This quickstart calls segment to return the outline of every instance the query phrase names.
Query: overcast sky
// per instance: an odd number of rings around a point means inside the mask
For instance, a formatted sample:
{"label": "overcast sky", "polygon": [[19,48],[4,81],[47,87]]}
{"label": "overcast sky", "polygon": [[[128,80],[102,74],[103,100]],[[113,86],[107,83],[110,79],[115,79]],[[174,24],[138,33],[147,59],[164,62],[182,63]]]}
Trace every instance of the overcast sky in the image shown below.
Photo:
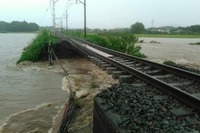
{"label": "overcast sky", "polygon": [[[152,26],[156,27],[169,25],[174,26],[187,26],[196,24],[200,24],[200,0],[87,0],[87,28],[105,28],[109,29],[114,28],[125,28],[129,27],[136,22],[142,22],[145,26],[147,28]],[[35,22],[41,26],[52,26],[52,15],[50,5],[50,0],[0,0],[0,21],[10,22],[14,20],[21,21]],[[83,28],[83,4],[75,4],[75,0],[59,0],[56,4],[56,18],[62,18],[63,27],[65,24],[65,19],[66,9],[68,9],[68,16],[69,28]],[[57,19],[57,25],[61,25],[61,19]]]}

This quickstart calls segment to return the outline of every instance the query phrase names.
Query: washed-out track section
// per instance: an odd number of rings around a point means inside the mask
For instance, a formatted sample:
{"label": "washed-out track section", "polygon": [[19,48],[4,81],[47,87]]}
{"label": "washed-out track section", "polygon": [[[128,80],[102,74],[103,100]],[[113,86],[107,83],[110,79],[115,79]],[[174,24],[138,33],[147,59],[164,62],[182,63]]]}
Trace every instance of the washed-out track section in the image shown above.
{"label": "washed-out track section", "polygon": [[[113,75],[113,78],[118,78],[122,82],[128,82],[134,84],[135,89],[145,93],[145,97],[140,93],[131,92],[129,86],[125,92],[132,94],[131,96],[138,94],[138,98],[143,97],[145,101],[149,101],[149,104],[154,105],[154,101],[160,103],[165,102],[165,107],[161,104],[158,107],[162,108],[169,115],[163,116],[165,127],[164,125],[162,128],[166,128],[168,129],[162,131],[173,131],[173,129],[177,129],[179,131],[186,129],[189,131],[199,131],[199,129],[194,126],[185,126],[183,122],[182,126],[176,127],[171,126],[167,126],[169,122],[173,123],[169,117],[173,117],[173,121],[184,121],[186,119],[187,123],[189,123],[190,119],[195,119],[195,123],[194,121],[190,122],[194,124],[194,125],[199,124],[200,98],[199,99],[200,89],[200,75],[180,69],[173,67],[156,63],[143,59],[135,57],[111,50],[92,44],[83,40],[77,39],[67,38],[73,45],[75,47],[88,56],[98,65],[104,70]],[[110,101],[106,101],[103,93],[95,98],[95,104],[96,108],[102,108],[99,110],[104,110],[103,107],[105,106],[97,106],[107,103],[115,101],[112,105],[106,105],[107,110],[111,109],[113,113],[118,111],[117,107],[121,107],[122,103],[118,102],[111,97]],[[129,130],[132,132],[143,130],[145,131],[145,129],[138,129],[137,127],[144,125],[144,123],[140,125],[129,125],[130,120],[125,120],[131,115],[128,115],[123,118],[124,114],[122,112],[120,114],[122,123],[127,123],[118,127],[131,127],[133,126],[137,128],[131,129]],[[151,106],[146,106],[147,110],[143,110],[143,106],[136,107],[144,112],[148,111],[149,109],[149,113],[145,113],[147,116],[152,111],[156,109],[158,114],[159,110]],[[122,101],[133,104],[134,99],[127,96],[125,96]],[[89,46],[95,48],[103,52],[105,52],[106,56],[102,53],[96,52],[92,50],[87,48]],[[127,108],[133,113],[138,111],[133,111],[127,104]],[[110,95],[114,94],[115,96],[116,92],[111,92]],[[139,105],[143,105],[143,102],[138,102]],[[159,124],[155,129],[161,128]],[[152,93],[157,91],[161,94]],[[164,117],[169,120],[164,121]],[[146,90],[150,92],[147,95]],[[144,118],[151,119],[150,117],[146,117]],[[96,110],[97,117],[99,116]],[[150,123],[149,125],[154,126]],[[160,113],[162,114],[162,109]],[[154,91],[150,91],[151,90],[156,90]],[[137,97],[135,100],[137,101]],[[104,101],[100,100],[104,99]],[[95,116],[95,109],[94,114]]]}

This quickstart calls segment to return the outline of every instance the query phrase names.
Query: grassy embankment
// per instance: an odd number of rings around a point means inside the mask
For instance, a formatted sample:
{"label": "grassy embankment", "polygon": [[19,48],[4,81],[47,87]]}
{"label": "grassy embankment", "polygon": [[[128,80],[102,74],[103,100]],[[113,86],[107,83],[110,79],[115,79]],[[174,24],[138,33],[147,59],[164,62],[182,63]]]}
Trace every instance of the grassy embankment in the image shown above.
{"label": "grassy embankment", "polygon": [[49,36],[49,31],[44,30],[40,32],[35,39],[34,38],[30,45],[25,48],[24,49],[24,50],[20,58],[17,62],[17,64],[24,61],[31,61],[35,62],[41,60],[42,56],[43,56],[43,52],[46,52],[48,48],[48,44],[50,39],[51,39],[51,43],[53,47],[58,41],[58,39],[54,36],[53,35]]}
{"label": "grassy embankment", "polygon": [[193,35],[179,34],[135,34],[136,37],[141,37],[156,38],[200,38],[200,33],[199,35],[195,34],[197,35]]}

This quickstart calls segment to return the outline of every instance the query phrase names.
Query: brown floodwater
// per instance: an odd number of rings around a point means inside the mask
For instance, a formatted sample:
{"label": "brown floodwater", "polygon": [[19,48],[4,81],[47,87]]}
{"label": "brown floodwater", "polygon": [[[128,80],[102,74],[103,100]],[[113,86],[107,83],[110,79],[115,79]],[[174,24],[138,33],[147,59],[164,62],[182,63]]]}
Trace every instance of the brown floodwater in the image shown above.
{"label": "brown floodwater", "polygon": [[40,70],[40,66],[32,66],[30,63],[30,66],[24,69],[21,65],[17,66],[16,63],[20,56],[23,49],[37,34],[25,34],[21,33],[17,34],[12,34],[8,33],[6,34],[0,34],[0,47],[1,45],[0,54],[0,132],[5,133],[16,133],[18,132],[22,133],[33,132],[48,132],[49,129],[52,128],[53,119],[57,114],[63,104],[65,104],[68,94],[66,91],[61,90],[63,76],[59,73],[44,71]]}
{"label": "brown floodwater", "polygon": [[[192,39],[186,38],[139,38],[139,40],[144,40],[144,43],[138,43],[142,48],[142,52],[149,57],[147,59],[161,63],[162,63],[165,61],[170,60],[176,62],[176,63],[190,66],[200,68],[200,45],[189,45],[189,43],[193,43],[200,42],[200,38],[194,39],[193,37]],[[149,42],[154,41],[159,42],[157,43],[151,43]]]}

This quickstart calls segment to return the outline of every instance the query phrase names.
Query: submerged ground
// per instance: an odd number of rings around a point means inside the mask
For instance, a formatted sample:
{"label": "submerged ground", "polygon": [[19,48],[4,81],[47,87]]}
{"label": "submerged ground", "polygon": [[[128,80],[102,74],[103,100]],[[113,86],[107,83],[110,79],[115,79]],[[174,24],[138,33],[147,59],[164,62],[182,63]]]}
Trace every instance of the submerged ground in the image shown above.
{"label": "submerged ground", "polygon": [[[143,43],[137,43],[142,47],[141,51],[146,55],[148,60],[151,60],[157,62],[162,63],[165,61],[170,60],[175,62],[178,64],[180,64],[195,68],[200,69],[200,58],[199,53],[200,49],[200,45],[189,45],[189,43],[193,43],[200,42],[200,39],[198,38],[194,39],[182,38],[139,38],[139,40],[143,40],[145,42]],[[157,43],[152,43],[152,42],[156,42]]]}
{"label": "submerged ground", "polygon": [[[61,60],[61,63],[65,69],[67,69],[69,73],[70,84],[74,90],[78,91],[83,90],[88,93],[84,101],[84,105],[79,114],[75,123],[71,126],[70,132],[76,132],[87,133],[92,132],[93,110],[93,97],[99,92],[103,89],[105,89],[119,81],[112,79],[112,77],[103,71],[94,64],[87,59],[83,59],[77,58],[79,59],[67,59]],[[14,115],[8,119],[6,123],[2,128],[2,133],[17,132],[23,133],[32,132],[57,132],[61,120],[62,114],[63,109],[64,111],[65,104],[67,100],[67,97],[62,99],[62,103],[56,104],[52,103],[48,103],[37,107],[35,109],[31,109]],[[63,80],[58,82],[62,83],[62,87],[60,89],[64,90],[65,95],[68,96],[67,92],[68,90],[62,70],[55,60],[53,66],[47,66],[48,62],[43,62],[34,63],[30,62],[25,62],[18,65],[23,70],[31,70],[45,72],[59,73],[63,76]],[[63,104],[63,107],[59,106]]]}

